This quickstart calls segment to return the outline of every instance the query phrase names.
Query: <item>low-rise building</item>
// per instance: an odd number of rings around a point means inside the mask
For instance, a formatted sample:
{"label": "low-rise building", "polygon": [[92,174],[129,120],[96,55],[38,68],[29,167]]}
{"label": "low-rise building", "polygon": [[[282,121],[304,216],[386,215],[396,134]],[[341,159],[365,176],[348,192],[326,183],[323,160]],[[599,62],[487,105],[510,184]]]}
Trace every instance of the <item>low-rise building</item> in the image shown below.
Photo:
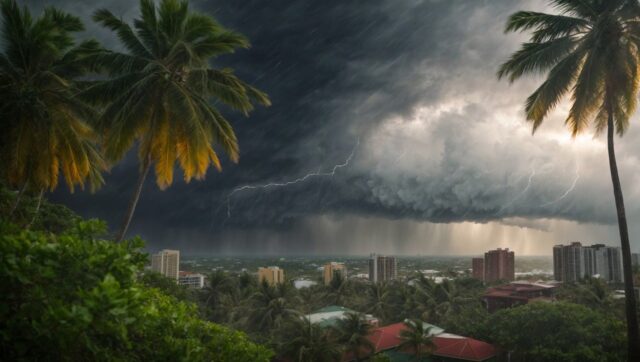
{"label": "low-rise building", "polygon": [[[305,316],[305,317],[309,319],[312,324],[317,324],[322,327],[336,327],[339,320],[346,318],[347,314],[353,313],[357,313],[356,311],[340,306],[328,306]],[[364,314],[364,318],[366,319],[368,323],[375,327],[378,327],[380,321],[375,317],[369,314]]]}
{"label": "low-rise building", "polygon": [[555,285],[519,281],[495,287],[488,288],[482,299],[489,313],[492,313],[497,310],[526,304],[533,301],[553,301],[556,289]]}
{"label": "low-rise building", "polygon": [[199,289],[204,288],[205,284],[205,277],[203,274],[187,272],[185,271],[180,271],[178,281],[178,285],[184,285],[190,288]]}

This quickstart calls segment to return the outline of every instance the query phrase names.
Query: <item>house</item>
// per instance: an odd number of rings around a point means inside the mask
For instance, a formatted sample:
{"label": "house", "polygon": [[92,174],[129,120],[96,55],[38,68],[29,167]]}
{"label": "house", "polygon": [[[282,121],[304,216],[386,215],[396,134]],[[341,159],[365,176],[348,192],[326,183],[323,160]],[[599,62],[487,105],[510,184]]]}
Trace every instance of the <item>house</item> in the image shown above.
{"label": "house", "polygon": [[[346,315],[350,313],[359,313],[355,311],[341,306],[328,306],[305,316],[305,317],[309,319],[311,323],[316,324],[322,327],[333,327],[337,326],[337,321],[346,318]],[[378,319],[371,315],[365,313],[364,317],[373,327],[378,327],[379,323]]]}
{"label": "house", "polygon": [[492,313],[497,310],[516,306],[526,304],[533,301],[553,301],[556,287],[555,285],[519,281],[487,289],[486,293],[483,295],[482,299],[489,313]]}
{"label": "house", "polygon": [[[430,329],[435,347],[428,357],[421,359],[423,361],[487,361],[491,360],[497,356],[497,351],[495,347],[490,344],[472,338],[446,333],[443,329],[433,325],[427,324]],[[384,327],[376,328],[369,338],[375,348],[375,354],[383,353],[393,362],[410,361],[415,361],[415,356],[401,349],[402,340],[399,333],[406,328],[405,323],[396,323]],[[343,361],[354,361],[353,354],[348,353],[344,356]]]}

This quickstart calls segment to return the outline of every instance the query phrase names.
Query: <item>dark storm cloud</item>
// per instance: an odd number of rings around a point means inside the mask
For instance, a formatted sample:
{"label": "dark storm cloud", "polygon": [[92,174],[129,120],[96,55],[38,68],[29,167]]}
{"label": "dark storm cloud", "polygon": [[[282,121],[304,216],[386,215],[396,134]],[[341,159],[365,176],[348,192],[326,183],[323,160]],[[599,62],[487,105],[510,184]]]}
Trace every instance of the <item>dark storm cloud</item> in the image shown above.
{"label": "dark storm cloud", "polygon": [[[240,165],[224,164],[224,173],[209,172],[205,182],[177,183],[162,193],[148,179],[131,230],[160,239],[222,238],[235,230],[257,229],[288,230],[300,224],[301,220],[321,215],[357,215],[442,222],[498,220],[505,217],[558,218],[588,222],[611,222],[611,210],[598,206],[611,204],[608,193],[592,201],[575,198],[555,202],[571,185],[574,178],[575,158],[554,158],[553,151],[562,153],[562,146],[555,141],[541,140],[535,146],[527,130],[522,131],[519,107],[532,83],[510,88],[496,85],[494,73],[500,61],[517,46],[518,40],[504,36],[501,31],[507,15],[520,8],[540,8],[540,1],[484,0],[421,1],[415,0],[363,1],[273,0],[247,0],[239,1],[192,1],[192,6],[217,18],[221,23],[250,37],[253,47],[215,61],[215,66],[233,66],[238,75],[269,93],[274,105],[268,109],[258,108],[248,119],[225,110],[234,125],[242,148]],[[108,174],[106,187],[95,195],[56,193],[53,198],[64,202],[85,215],[101,217],[117,224],[129,197],[138,170],[133,154]],[[107,7],[128,20],[137,13],[132,1],[117,0],[95,3],[50,1],[88,19],[94,8]],[[359,139],[353,160],[347,167],[337,169],[334,177],[318,176],[292,186],[229,193],[238,186],[291,181],[313,172],[326,173],[345,160]],[[105,31],[90,24],[87,32],[111,46],[117,46]],[[604,182],[577,185],[575,192],[601,191]],[[496,120],[498,109],[510,114],[511,122]],[[534,186],[527,188],[528,179],[535,171]],[[404,127],[416,123],[425,127]],[[598,157],[587,155],[589,163]]]}

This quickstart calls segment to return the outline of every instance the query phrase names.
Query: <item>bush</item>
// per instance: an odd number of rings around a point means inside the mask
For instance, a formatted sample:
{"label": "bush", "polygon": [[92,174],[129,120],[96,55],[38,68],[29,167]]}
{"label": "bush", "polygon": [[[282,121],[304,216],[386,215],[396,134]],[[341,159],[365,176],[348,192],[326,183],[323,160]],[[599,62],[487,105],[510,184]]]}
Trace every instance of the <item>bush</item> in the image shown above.
{"label": "bush", "polygon": [[196,307],[192,304],[179,301],[155,288],[146,287],[137,279],[148,257],[139,250],[144,244],[138,239],[118,244],[95,237],[104,233],[104,224],[93,221],[81,222],[63,234],[57,235],[44,231],[22,231],[9,224],[0,223],[0,360],[63,360],[70,361],[93,360],[107,361],[116,360],[245,361],[268,361],[272,354],[267,348],[251,343],[244,334],[199,319]]}

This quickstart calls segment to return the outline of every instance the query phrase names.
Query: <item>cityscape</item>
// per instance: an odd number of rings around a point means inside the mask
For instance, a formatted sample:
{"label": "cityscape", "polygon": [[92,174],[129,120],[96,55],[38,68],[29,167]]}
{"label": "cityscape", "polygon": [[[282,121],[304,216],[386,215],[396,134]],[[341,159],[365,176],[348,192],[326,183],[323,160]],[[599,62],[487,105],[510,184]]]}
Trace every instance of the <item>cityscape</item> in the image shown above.
{"label": "cityscape", "polygon": [[277,0],[110,0],[98,2],[71,0],[0,0],[0,361],[373,362],[640,362],[640,0]]}

